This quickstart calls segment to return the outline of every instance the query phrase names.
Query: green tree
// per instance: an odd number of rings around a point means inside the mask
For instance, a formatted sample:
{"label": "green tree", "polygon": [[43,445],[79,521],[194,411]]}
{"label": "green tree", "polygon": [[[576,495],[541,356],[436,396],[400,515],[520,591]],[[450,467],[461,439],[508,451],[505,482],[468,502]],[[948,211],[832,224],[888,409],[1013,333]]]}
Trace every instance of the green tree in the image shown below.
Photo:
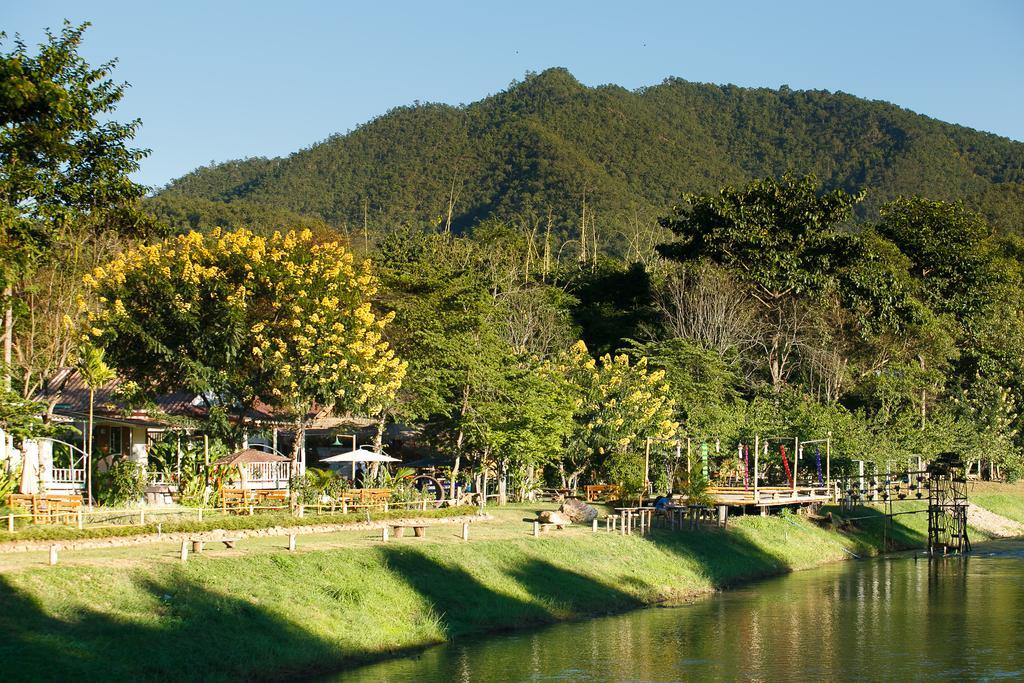
{"label": "green tree", "polygon": [[369,261],[356,266],[353,255],[337,241],[317,242],[309,231],[260,237],[244,229],[223,233],[216,229],[208,235],[192,233],[161,243],[130,249],[89,277],[102,307],[90,317],[90,334],[104,342],[115,364],[131,378],[152,391],[173,389],[184,383],[204,397],[210,409],[223,404],[235,411],[240,425],[257,399],[286,410],[296,421],[297,434],[294,456],[297,460],[312,407],[377,415],[399,388],[406,368],[383,337],[390,316],[379,317],[371,307],[377,284]]}
{"label": "green tree", "polygon": [[117,373],[105,363],[105,351],[89,343],[85,343],[80,347],[76,368],[78,372],[89,391],[89,406],[86,445],[87,460],[86,464],[87,486],[87,499],[91,505],[92,497],[92,478],[94,426],[94,404],[95,392],[114,379]]}
{"label": "green tree", "polygon": [[658,247],[665,257],[683,262],[706,259],[726,267],[748,286],[750,294],[761,306],[764,330],[761,340],[772,385],[778,390],[786,381],[796,358],[802,312],[808,298],[837,287],[840,282],[840,274],[863,256],[860,240],[839,228],[852,217],[853,208],[863,197],[838,190],[822,194],[817,179],[812,176],[797,178],[786,176],[780,181],[770,178],[753,182],[742,188],[727,187],[714,194],[690,194],[661,223],[672,230],[678,240]]}
{"label": "green tree", "polygon": [[47,33],[47,40],[33,56],[24,42],[16,38],[12,51],[0,53],[0,186],[0,273],[3,282],[5,315],[4,338],[5,386],[9,388],[14,328],[15,283],[50,246],[57,231],[70,222],[126,206],[142,196],[145,189],[128,178],[148,152],[129,147],[140,121],[121,123],[110,118],[127,87],[110,79],[114,61],[92,68],[78,52],[87,23],[76,27],[66,21],[60,34]]}

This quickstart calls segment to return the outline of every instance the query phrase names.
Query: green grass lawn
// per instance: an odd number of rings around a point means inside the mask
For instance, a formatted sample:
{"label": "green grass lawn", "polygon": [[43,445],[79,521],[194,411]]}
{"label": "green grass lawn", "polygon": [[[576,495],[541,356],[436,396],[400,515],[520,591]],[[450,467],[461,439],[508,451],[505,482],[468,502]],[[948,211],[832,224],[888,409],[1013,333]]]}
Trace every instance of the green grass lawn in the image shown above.
{"label": "green grass lawn", "polygon": [[[245,539],[235,551],[216,550],[180,563],[171,544],[66,553],[57,567],[43,566],[43,554],[24,553],[21,564],[8,565],[0,575],[0,656],[6,680],[129,679],[196,680],[271,679],[332,670],[360,661],[469,635],[512,629],[626,609],[665,600],[681,600],[728,585],[876,551],[879,543],[868,519],[852,535],[833,532],[795,515],[732,518],[728,530],[672,531],[658,529],[647,536],[626,536],[577,526],[532,538],[530,525],[523,521],[535,508],[515,507],[493,510],[494,521],[474,523],[469,544],[459,540],[461,527],[434,525],[425,539],[404,539],[381,543],[378,535],[365,530],[302,536],[298,553],[285,552],[280,538]],[[918,530],[897,522],[901,540],[918,544],[924,539]]]}
{"label": "green grass lawn", "polygon": [[1012,484],[985,482],[976,482],[970,485],[969,500],[990,511],[1018,522],[1024,523],[1024,482]]}

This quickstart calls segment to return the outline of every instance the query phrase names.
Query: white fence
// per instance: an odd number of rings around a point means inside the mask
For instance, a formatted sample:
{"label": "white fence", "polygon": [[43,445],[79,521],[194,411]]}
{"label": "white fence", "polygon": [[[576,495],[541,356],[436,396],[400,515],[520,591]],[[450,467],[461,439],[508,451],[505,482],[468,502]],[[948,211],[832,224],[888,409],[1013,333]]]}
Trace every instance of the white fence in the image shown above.
{"label": "white fence", "polygon": [[291,472],[291,462],[256,462],[246,465],[245,480],[247,487],[253,489],[288,489]]}

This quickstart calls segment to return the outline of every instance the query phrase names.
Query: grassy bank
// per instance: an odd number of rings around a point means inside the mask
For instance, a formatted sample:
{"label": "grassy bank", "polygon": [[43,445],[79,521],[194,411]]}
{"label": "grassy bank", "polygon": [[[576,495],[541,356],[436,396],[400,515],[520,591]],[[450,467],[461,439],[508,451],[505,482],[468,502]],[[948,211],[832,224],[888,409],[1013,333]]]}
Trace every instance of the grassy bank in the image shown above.
{"label": "grassy bank", "polygon": [[1024,482],[1009,484],[990,482],[978,482],[973,484],[969,493],[969,499],[974,503],[990,511],[1024,524]]}
{"label": "grassy bank", "polygon": [[[664,600],[678,600],[732,584],[876,551],[878,544],[869,519],[852,535],[823,529],[799,517],[745,517],[732,522],[728,531],[674,532],[658,530],[646,537],[617,535],[575,527],[537,539],[530,537],[520,511],[510,510],[470,544],[449,536],[289,554],[280,552],[233,557],[197,557],[184,565],[168,562],[122,566],[64,566],[27,569],[0,574],[0,655],[6,679],[130,678],[188,680],[268,679],[333,670],[360,661],[456,638],[623,610]],[[905,541],[922,542],[918,531],[898,524]]]}

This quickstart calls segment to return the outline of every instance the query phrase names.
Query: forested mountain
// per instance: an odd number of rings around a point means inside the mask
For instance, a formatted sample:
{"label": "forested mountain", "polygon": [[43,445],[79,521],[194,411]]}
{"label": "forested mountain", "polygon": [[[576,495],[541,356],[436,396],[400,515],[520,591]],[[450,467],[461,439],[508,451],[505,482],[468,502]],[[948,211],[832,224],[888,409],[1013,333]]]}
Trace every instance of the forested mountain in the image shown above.
{"label": "forested mountain", "polygon": [[462,107],[428,103],[398,108],[346,134],[338,135],[281,159],[249,159],[200,168],[168,185],[150,203],[154,211],[177,228],[244,222],[261,227],[295,223],[296,214],[355,232],[379,233],[403,224],[446,224],[449,218],[456,231],[489,216],[535,225],[548,225],[564,233],[578,229],[584,208],[604,247],[622,241],[638,224],[650,224],[688,191],[699,192],[788,172],[817,174],[827,189],[868,190],[868,198],[859,208],[861,218],[874,216],[878,205],[903,193],[938,199],[960,199],[982,212],[997,229],[1016,233],[1024,224],[1024,144],[923,116],[893,105],[825,91],[754,89],[693,83],[676,78],[633,92],[617,86],[585,87],[564,69],[551,69],[513,84],[505,91]]}

